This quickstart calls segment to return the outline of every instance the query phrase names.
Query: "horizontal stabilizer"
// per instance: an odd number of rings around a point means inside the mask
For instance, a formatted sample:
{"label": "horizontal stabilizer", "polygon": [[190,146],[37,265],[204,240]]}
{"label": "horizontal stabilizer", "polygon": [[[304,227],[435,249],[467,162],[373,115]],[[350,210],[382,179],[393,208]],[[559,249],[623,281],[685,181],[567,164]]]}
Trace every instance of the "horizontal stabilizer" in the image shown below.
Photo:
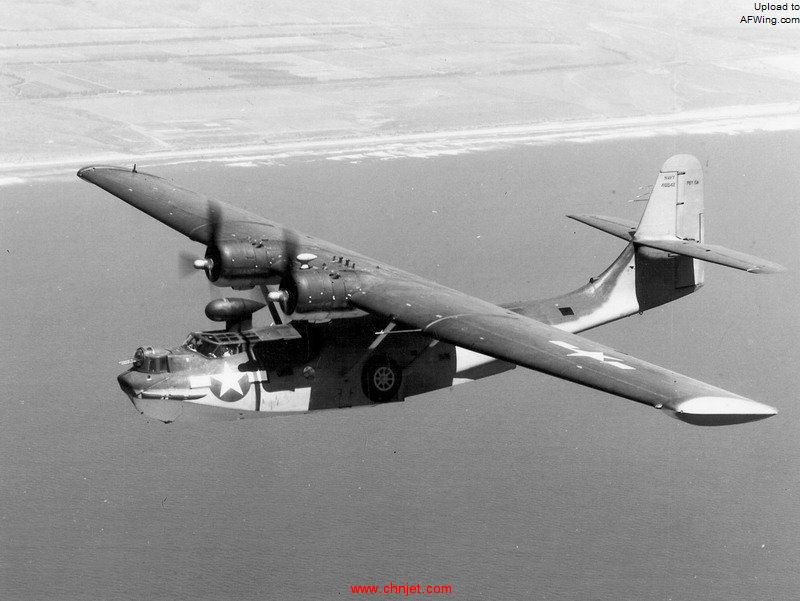
{"label": "horizontal stabilizer", "polygon": [[786,271],[786,268],[779,264],[737,251],[720,246],[703,244],[690,240],[683,240],[677,239],[664,239],[646,240],[634,239],[634,243],[639,246],[643,246],[690,257],[746,271],[752,273],[776,273]]}
{"label": "horizontal stabilizer", "polygon": [[636,223],[611,217],[595,215],[567,215],[567,217],[628,241],[632,239],[637,227]]}

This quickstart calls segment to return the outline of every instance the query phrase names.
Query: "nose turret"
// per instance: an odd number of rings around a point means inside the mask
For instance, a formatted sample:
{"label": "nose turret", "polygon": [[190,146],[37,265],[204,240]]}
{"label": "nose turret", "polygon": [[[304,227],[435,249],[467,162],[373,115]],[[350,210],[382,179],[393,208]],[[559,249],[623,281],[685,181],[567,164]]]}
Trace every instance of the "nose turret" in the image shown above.
{"label": "nose turret", "polygon": [[168,359],[169,353],[167,350],[150,347],[139,347],[134,354],[133,361],[134,370],[144,373],[149,373],[153,374],[160,373],[168,372]]}
{"label": "nose turret", "polygon": [[168,361],[169,351],[162,349],[150,347],[139,347],[135,352],[131,361],[132,365],[131,369],[119,375],[117,379],[121,389],[130,399],[135,408],[141,413],[168,423],[175,420],[180,411],[180,407],[175,407],[176,403],[163,403],[162,400],[168,395],[167,382],[169,378],[169,366]]}
{"label": "nose turret", "polygon": [[128,362],[132,368],[117,377],[120,388],[129,398],[138,412],[166,423],[174,421],[185,412],[184,401],[199,399],[207,395],[208,389],[202,378],[197,380],[198,368],[203,367],[208,360],[197,353],[182,348],[170,350],[148,347],[139,347]]}

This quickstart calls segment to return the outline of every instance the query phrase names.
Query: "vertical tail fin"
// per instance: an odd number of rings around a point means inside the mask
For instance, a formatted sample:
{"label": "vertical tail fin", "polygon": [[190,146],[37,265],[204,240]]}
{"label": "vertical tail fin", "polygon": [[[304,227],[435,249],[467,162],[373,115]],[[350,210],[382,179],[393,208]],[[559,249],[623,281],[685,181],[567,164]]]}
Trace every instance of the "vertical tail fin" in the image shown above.
{"label": "vertical tail fin", "polygon": [[574,215],[570,217],[629,241],[628,248],[599,276],[590,280],[589,284],[563,296],[525,303],[517,308],[522,313],[572,332],[582,331],[639,312],[653,308],[694,292],[703,284],[703,268],[701,262],[690,257],[640,245],[640,240],[690,240],[699,243],[703,237],[703,173],[699,161],[691,155],[676,155],[667,160],[662,167],[638,225],[609,217]]}
{"label": "vertical tail fin", "polygon": [[702,242],[703,232],[703,172],[699,161],[691,155],[674,155],[663,164],[637,229],[635,238],[650,239],[669,237],[677,237],[681,239]]}
{"label": "vertical tail fin", "polygon": [[639,224],[604,216],[573,215],[569,217],[626,240],[628,245],[617,259],[599,276],[577,290],[558,297],[510,305],[511,309],[571,332],[577,332],[656,307],[696,291],[704,282],[703,262],[711,262],[755,273],[776,273],[784,270],[783,266],[744,253],[705,243],[702,168],[698,160],[691,155],[674,155],[663,164]]}
{"label": "vertical tail fin", "polygon": [[[703,172],[699,161],[692,155],[675,155],[667,160],[663,165],[633,238],[634,243],[644,243],[657,240],[682,240],[702,243],[704,238]],[[704,279],[703,263],[686,256],[676,256],[675,261],[675,271],[674,284],[675,288],[685,288],[703,285]],[[651,250],[639,245],[636,253],[651,259],[664,255],[663,251]]]}

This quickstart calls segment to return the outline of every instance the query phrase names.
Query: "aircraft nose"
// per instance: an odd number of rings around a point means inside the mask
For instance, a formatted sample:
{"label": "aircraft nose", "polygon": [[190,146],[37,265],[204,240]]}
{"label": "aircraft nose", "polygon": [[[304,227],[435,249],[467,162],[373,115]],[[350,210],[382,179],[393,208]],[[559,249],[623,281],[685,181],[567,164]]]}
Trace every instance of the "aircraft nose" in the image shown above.
{"label": "aircraft nose", "polygon": [[127,372],[120,374],[117,378],[120,387],[124,393],[128,396],[132,398],[135,393],[131,382],[130,373],[132,372]]}
{"label": "aircraft nose", "polygon": [[140,371],[139,369],[131,369],[120,374],[117,378],[120,387],[124,393],[132,398],[136,397],[140,397],[142,393],[153,387],[162,385],[168,378],[169,374],[165,373],[152,373]]}
{"label": "aircraft nose", "polygon": [[144,374],[134,370],[130,370],[119,375],[117,379],[121,389],[129,398],[137,412],[151,418],[167,423],[175,421],[180,415],[182,411],[182,401],[165,398],[169,391],[162,387],[167,378],[154,379],[148,374]]}

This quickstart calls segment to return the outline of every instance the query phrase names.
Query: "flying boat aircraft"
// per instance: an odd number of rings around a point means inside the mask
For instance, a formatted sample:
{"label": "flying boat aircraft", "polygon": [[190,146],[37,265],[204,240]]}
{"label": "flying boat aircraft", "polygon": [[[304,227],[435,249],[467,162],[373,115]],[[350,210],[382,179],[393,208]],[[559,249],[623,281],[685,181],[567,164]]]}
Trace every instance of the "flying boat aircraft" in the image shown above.
{"label": "flying boat aircraft", "polygon": [[[774,408],[614,350],[577,334],[582,331],[674,301],[698,290],[704,283],[704,261],[755,273],[783,272],[780,265],[704,241],[703,171],[695,157],[677,154],[663,164],[638,224],[606,216],[576,215],[568,216],[626,241],[623,251],[604,272],[576,290],[557,297],[499,305],[448,288],[350,250],[288,228],[215,199],[209,199],[156,176],[120,167],[91,166],[80,169],[78,175],[206,247],[204,256],[191,261],[215,286],[260,292],[260,300],[233,296],[214,300],[206,305],[206,316],[225,325],[224,329],[192,332],[181,346],[170,349],[140,347],[129,362],[132,366],[117,379],[139,412],[162,421],[242,418],[397,402],[420,394],[499,374],[519,365],[641,403],[694,425],[729,425],[763,419],[777,413]],[[253,313],[267,309],[270,325],[253,327]]]}

